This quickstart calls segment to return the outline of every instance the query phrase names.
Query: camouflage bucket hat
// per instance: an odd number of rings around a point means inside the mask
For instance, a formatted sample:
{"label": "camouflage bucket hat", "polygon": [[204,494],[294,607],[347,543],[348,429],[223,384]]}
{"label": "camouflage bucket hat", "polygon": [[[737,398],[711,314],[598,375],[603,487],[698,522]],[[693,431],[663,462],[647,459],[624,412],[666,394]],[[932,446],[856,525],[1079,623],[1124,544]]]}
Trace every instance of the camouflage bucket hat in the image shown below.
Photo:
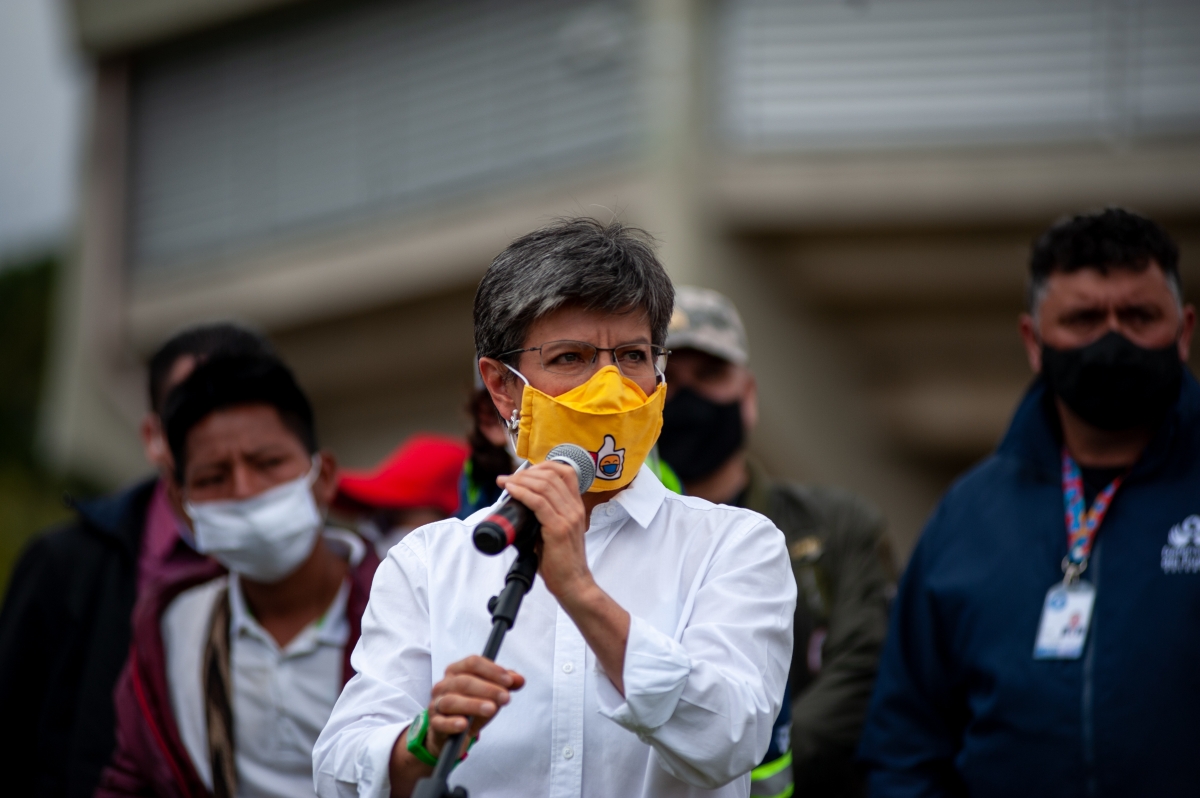
{"label": "camouflage bucket hat", "polygon": [[677,286],[674,312],[668,329],[667,344],[668,349],[695,349],[743,366],[748,360],[748,344],[745,330],[737,310],[729,299],[713,290],[692,286]]}

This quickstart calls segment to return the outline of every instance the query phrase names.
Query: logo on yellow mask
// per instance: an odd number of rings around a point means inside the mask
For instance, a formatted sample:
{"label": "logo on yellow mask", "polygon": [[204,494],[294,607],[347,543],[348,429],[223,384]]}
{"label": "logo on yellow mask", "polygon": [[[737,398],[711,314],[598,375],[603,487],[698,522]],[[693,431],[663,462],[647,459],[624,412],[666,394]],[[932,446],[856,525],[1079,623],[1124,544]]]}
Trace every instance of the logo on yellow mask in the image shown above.
{"label": "logo on yellow mask", "polygon": [[657,440],[662,424],[662,411],[666,393],[665,383],[660,383],[649,397],[636,383],[620,374],[616,366],[608,366],[601,369],[583,384],[554,398],[526,383],[523,392],[516,450],[519,457],[535,463],[543,461],[550,450],[561,443],[575,443],[590,452],[597,465],[596,480],[588,491],[598,492],[615,490],[626,486],[634,479]]}
{"label": "logo on yellow mask", "polygon": [[623,470],[625,449],[616,449],[616,443],[612,435],[605,435],[604,443],[598,451],[591,453],[596,465],[596,479],[617,480],[622,476]]}

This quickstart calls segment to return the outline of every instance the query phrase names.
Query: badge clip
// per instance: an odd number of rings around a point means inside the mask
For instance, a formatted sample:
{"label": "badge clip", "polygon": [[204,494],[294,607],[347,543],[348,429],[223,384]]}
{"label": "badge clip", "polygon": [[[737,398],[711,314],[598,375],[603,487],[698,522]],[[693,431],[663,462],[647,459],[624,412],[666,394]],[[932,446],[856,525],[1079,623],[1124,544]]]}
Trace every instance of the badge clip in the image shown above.
{"label": "badge clip", "polygon": [[1064,573],[1063,586],[1068,588],[1078,582],[1081,575],[1086,571],[1088,564],[1087,558],[1077,563],[1071,562],[1069,557],[1064,557],[1062,561],[1062,569]]}

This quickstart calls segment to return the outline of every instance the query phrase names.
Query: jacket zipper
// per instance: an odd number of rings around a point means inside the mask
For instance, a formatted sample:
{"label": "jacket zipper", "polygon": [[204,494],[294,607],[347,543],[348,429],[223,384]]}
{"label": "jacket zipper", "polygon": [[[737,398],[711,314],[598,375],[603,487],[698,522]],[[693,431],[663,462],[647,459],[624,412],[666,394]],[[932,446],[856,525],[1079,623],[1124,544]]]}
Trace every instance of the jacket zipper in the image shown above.
{"label": "jacket zipper", "polygon": [[[1087,644],[1082,665],[1082,694],[1081,699],[1082,741],[1085,791],[1089,798],[1096,798],[1098,792],[1095,765],[1094,687],[1093,678],[1098,615],[1097,608],[1094,603],[1091,615]],[[1099,599],[1101,541],[1097,540],[1089,560],[1089,570],[1097,604]]]}

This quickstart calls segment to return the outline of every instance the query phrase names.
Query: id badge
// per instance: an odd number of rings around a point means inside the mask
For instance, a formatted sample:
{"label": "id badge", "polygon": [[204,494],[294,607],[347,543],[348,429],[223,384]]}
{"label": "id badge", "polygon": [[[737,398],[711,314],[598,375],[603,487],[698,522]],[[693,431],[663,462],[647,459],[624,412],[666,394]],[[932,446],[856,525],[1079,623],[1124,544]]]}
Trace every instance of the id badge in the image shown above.
{"label": "id badge", "polygon": [[1080,657],[1084,648],[1095,598],[1095,589],[1089,582],[1078,581],[1068,587],[1058,583],[1047,592],[1034,650],[1034,660],[1051,660],[1076,659]]}

